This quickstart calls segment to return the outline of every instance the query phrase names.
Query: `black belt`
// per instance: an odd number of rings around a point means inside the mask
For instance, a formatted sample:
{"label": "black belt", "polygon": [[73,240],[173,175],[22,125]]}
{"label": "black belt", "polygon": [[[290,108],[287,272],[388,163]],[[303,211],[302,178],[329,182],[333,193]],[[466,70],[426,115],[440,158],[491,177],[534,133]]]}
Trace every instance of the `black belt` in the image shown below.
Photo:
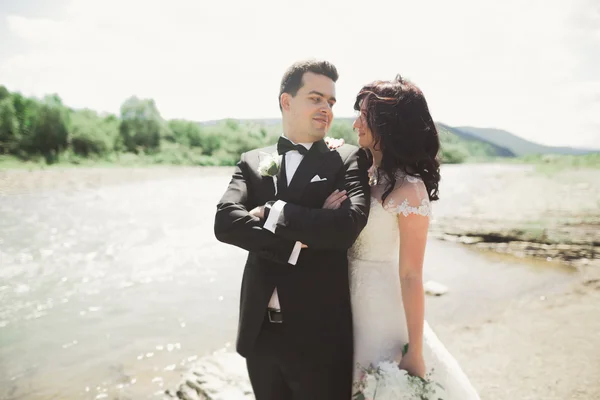
{"label": "black belt", "polygon": [[281,311],[282,310],[278,310],[269,308],[268,310],[267,308],[267,316],[270,323],[282,323],[283,321],[283,315]]}

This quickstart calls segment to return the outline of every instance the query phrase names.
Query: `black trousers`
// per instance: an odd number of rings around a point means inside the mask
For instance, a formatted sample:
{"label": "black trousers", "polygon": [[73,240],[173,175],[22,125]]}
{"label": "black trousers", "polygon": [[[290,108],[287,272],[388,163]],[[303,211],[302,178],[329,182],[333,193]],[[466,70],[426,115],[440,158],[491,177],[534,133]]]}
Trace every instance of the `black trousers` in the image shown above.
{"label": "black trousers", "polygon": [[351,341],[332,341],[330,346],[321,344],[313,347],[300,349],[294,341],[290,339],[291,335],[285,323],[285,313],[284,322],[280,324],[269,322],[267,317],[265,320],[253,351],[246,358],[247,366],[252,387],[257,400],[351,400],[352,392],[352,376],[353,366]]}

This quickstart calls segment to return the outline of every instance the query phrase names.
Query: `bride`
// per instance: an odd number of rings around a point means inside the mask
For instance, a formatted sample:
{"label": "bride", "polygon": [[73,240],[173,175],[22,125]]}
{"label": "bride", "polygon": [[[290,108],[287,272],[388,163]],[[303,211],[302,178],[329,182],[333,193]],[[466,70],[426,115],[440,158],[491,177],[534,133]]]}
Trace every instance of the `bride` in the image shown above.
{"label": "bride", "polygon": [[[399,367],[414,376],[423,377],[433,369],[430,378],[444,386],[444,400],[466,400],[480,398],[457,362],[440,341],[424,319],[424,292],[422,280],[422,270],[431,210],[431,202],[438,200],[439,164],[436,159],[440,145],[438,135],[424,96],[417,86],[399,76],[394,81],[377,81],[362,88],[357,97],[354,108],[361,113],[354,123],[360,147],[370,152],[373,164],[369,172],[371,187],[371,208],[368,223],[348,253],[354,330],[355,380],[359,378],[362,367],[385,361],[399,361]],[[335,192],[327,203],[336,205]],[[408,342],[408,349],[404,356],[402,350]]]}

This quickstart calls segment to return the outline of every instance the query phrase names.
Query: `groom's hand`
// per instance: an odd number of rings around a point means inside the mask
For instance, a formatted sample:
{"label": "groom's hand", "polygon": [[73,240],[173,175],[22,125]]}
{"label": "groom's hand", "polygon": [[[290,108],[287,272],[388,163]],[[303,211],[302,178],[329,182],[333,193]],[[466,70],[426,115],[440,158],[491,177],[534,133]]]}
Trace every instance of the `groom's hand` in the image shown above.
{"label": "groom's hand", "polygon": [[[265,206],[258,206],[260,207],[256,207],[249,212],[249,214],[260,219],[265,219]],[[308,248],[309,247],[305,244],[301,243],[301,249]]]}
{"label": "groom's hand", "polygon": [[265,218],[264,211],[265,207],[263,206],[258,206],[260,207],[256,207],[249,212],[249,214],[260,219],[264,219]]}
{"label": "groom's hand", "polygon": [[327,199],[325,201],[322,208],[325,209],[332,209],[334,210],[340,208],[342,203],[347,199],[346,190],[339,191],[337,188],[333,193],[329,195]]}

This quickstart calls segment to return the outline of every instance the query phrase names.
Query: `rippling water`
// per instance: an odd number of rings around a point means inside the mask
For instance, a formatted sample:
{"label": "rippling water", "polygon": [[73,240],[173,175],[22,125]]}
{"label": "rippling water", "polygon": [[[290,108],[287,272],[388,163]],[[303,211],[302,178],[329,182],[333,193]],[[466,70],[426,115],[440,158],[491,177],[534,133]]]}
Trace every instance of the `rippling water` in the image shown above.
{"label": "rippling water", "polygon": [[166,380],[175,379],[200,350],[209,351],[229,346],[235,335],[237,300],[241,268],[245,256],[242,251],[219,244],[212,236],[214,207],[228,179],[224,176],[164,180],[103,188],[77,193],[58,191],[7,197],[0,201],[1,262],[0,275],[0,396],[4,398],[103,398],[104,393],[114,399],[115,388],[123,398],[143,398],[162,389]]}
{"label": "rippling water", "polygon": [[[229,169],[210,176],[182,177],[80,190],[72,192],[63,189],[0,197],[0,399],[127,399],[158,398],[166,388],[172,388],[181,374],[197,357],[215,350],[233,347],[237,323],[238,294],[245,252],[216,242],[212,230],[215,206],[229,179]],[[428,300],[433,320],[440,322],[486,309],[489,304],[564,280],[564,271],[546,271],[542,278],[537,267],[503,259],[491,259],[453,244],[432,241],[428,246],[428,277],[445,283],[460,294]]]}

